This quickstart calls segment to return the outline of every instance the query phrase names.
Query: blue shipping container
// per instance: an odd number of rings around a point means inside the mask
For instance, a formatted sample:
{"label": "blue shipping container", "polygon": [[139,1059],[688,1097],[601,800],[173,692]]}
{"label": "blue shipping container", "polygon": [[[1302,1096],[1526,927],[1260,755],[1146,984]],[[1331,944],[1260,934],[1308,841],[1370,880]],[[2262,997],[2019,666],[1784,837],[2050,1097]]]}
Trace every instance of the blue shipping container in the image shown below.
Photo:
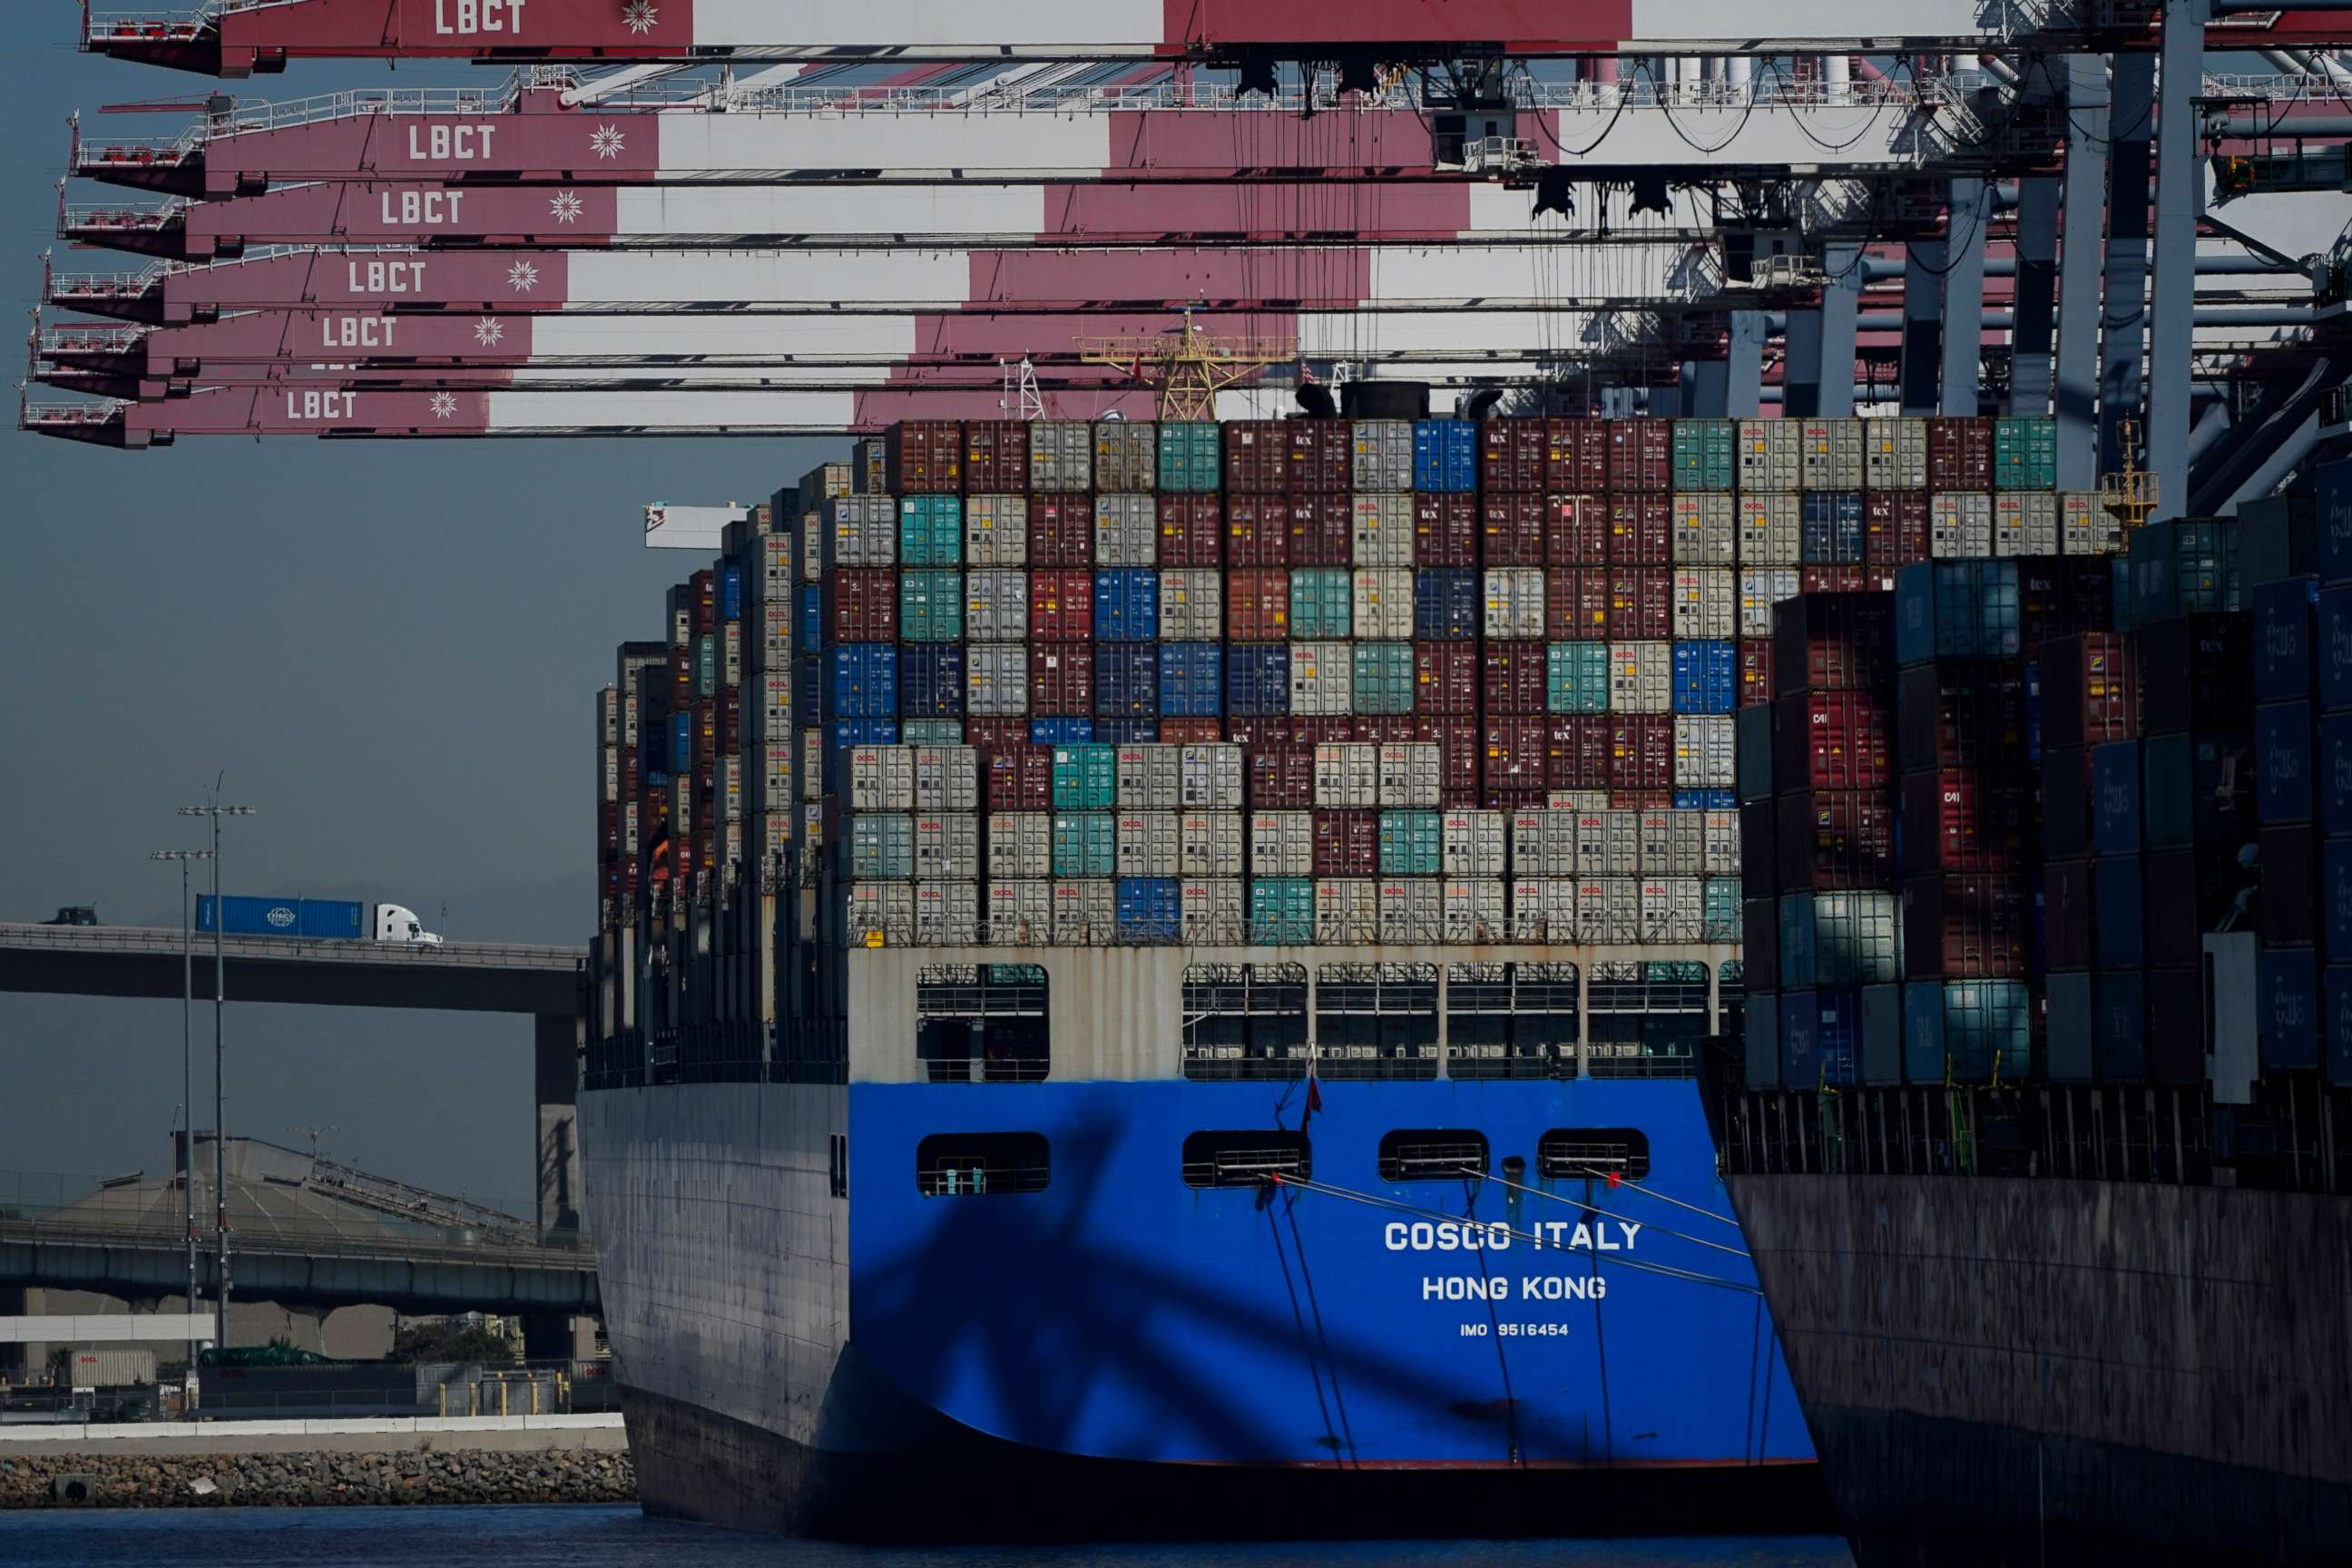
{"label": "blue shipping container", "polygon": [[2322,582],[2330,585],[2352,584],[2352,458],[2322,466],[2315,471],[2317,549]]}
{"label": "blue shipping container", "polygon": [[2315,639],[2317,693],[2321,709],[2329,711],[2352,710],[2352,586],[2323,589],[2316,597]]}
{"label": "blue shipping container", "polygon": [[2263,949],[2257,956],[2258,1012],[2262,1066],[2265,1071],[2306,1070],[2318,1066],[2320,1007],[2318,960],[2313,949]]}
{"label": "blue shipping container", "polygon": [[693,747],[692,717],[690,713],[681,712],[671,715],[671,748],[669,771],[674,773],[690,773],[693,765]]}
{"label": "blue shipping container", "polygon": [[1788,993],[1780,997],[1780,1022],[1783,1087],[1792,1089],[1851,1087],[1857,1081],[1860,1039],[1859,993],[1842,989]]}
{"label": "blue shipping container", "polygon": [[1158,711],[1160,644],[1145,642],[1098,643],[1093,650],[1095,710],[1097,718],[1152,718]]}
{"label": "blue shipping container", "polygon": [[822,706],[823,664],[819,658],[812,657],[795,660],[792,675],[793,716],[795,725],[818,722]]}
{"label": "blue shipping container", "polygon": [[1117,880],[1115,915],[1117,933],[1122,941],[1173,942],[1181,932],[1181,882],[1173,878],[1129,878]]}
{"label": "blue shipping container", "polygon": [[1286,715],[1289,710],[1289,651],[1286,644],[1259,645],[1234,645],[1230,648],[1227,665],[1226,711],[1234,716],[1260,716]]}
{"label": "blue shipping container", "polygon": [[1094,604],[1094,635],[1097,641],[1152,639],[1159,635],[1159,574],[1155,569],[1125,568],[1099,570],[1095,574]]}
{"label": "blue shipping container", "polygon": [[1450,420],[1416,420],[1414,426],[1414,489],[1425,493],[1472,493],[1477,489],[1478,426],[1468,421]]}
{"label": "blue shipping container", "polygon": [[1806,493],[1801,500],[1801,560],[1811,564],[1860,563],[1864,559],[1864,502],[1860,493]]}
{"label": "blue shipping container", "polygon": [[2109,742],[2093,748],[2093,792],[2094,847],[2101,856],[2135,854],[2142,846],[2144,811],[2141,748],[2137,741]]}
{"label": "blue shipping container", "polygon": [[1480,633],[1483,609],[1478,574],[1474,569],[1423,569],[1415,574],[1415,638],[1421,640],[1475,640]]}
{"label": "blue shipping container", "polygon": [[2324,1010],[2323,1067],[2328,1082],[2337,1086],[2352,1085],[2352,965],[2329,965],[2324,973],[2322,1002]]}
{"label": "blue shipping container", "polygon": [[2099,1078],[2105,1081],[2129,1083],[2144,1081],[2146,1070],[2146,1033],[2145,988],[2142,974],[2129,970],[2098,974],[2095,981],[2096,1037],[2095,1053]]}
{"label": "blue shipping container", "polygon": [[1086,744],[1095,741],[1095,722],[1087,718],[1058,717],[1034,719],[1030,723],[1032,744],[1047,745]]}
{"label": "blue shipping container", "polygon": [[2012,559],[1921,562],[1899,570],[1896,578],[1896,651],[1898,663],[1906,667],[1928,662],[1937,658],[2016,658],[2021,650],[2021,601],[2016,564]]}
{"label": "blue shipping container", "polygon": [[2314,816],[2313,716],[2308,703],[2299,700],[2260,705],[2255,711],[2253,752],[2257,818],[2265,825],[2308,823]]}
{"label": "blue shipping container", "polygon": [[2316,579],[2294,577],[2259,585],[2253,591],[2253,688],[2258,702],[2297,700],[2313,696],[2315,650],[2314,634],[2317,598]]}
{"label": "blue shipping container", "polygon": [[1674,808],[1677,810],[1731,811],[1737,808],[1736,792],[1726,789],[1687,789],[1675,791]]}
{"label": "blue shipping container", "polygon": [[1214,642],[1172,642],[1160,645],[1158,711],[1161,717],[1186,718],[1214,718],[1222,715],[1223,693],[1223,647]]}
{"label": "blue shipping container", "polygon": [[[278,898],[226,896],[221,902],[225,912],[224,935],[295,937],[320,940],[358,940],[368,933],[367,906],[352,901]],[[214,899],[207,893],[197,897],[194,930],[207,933],[214,931]]]}
{"label": "blue shipping container", "polygon": [[2322,832],[2328,837],[2352,836],[2352,713],[2326,715],[2318,721],[2315,763],[2315,794]]}
{"label": "blue shipping container", "polygon": [[962,714],[965,690],[965,645],[956,644],[924,646],[911,645],[902,648],[899,671],[899,709],[903,718],[948,719]]}
{"label": "blue shipping container", "polygon": [[839,644],[829,651],[825,717],[835,720],[895,718],[898,714],[898,647],[891,644]]}
{"label": "blue shipping container", "polygon": [[2101,857],[2092,868],[2095,965],[2102,969],[2137,969],[2144,963],[2144,926],[2145,877],[2143,861],[2137,855],[2115,855]]}
{"label": "blue shipping container", "polygon": [[799,652],[809,655],[820,654],[823,650],[824,637],[822,584],[809,584],[798,591],[796,626],[796,645]]}
{"label": "blue shipping container", "polygon": [[2352,839],[2328,838],[2322,841],[2319,925],[2321,941],[2330,957],[2338,962],[2352,962]]}
{"label": "blue shipping container", "polygon": [[742,595],[741,590],[742,577],[740,564],[729,563],[723,568],[721,604],[721,617],[723,621],[734,622],[741,619]]}
{"label": "blue shipping container", "polygon": [[859,719],[835,721],[826,726],[824,744],[830,749],[861,746],[897,744],[898,740],[898,727],[895,719]]}
{"label": "blue shipping container", "polygon": [[1738,687],[1736,644],[1728,640],[1712,639],[1675,642],[1672,656],[1674,712],[1685,714],[1726,714],[1735,711]]}
{"label": "blue shipping container", "polygon": [[1159,721],[1153,718],[1108,718],[1097,720],[1095,737],[1098,742],[1116,745],[1157,742],[1159,736]]}

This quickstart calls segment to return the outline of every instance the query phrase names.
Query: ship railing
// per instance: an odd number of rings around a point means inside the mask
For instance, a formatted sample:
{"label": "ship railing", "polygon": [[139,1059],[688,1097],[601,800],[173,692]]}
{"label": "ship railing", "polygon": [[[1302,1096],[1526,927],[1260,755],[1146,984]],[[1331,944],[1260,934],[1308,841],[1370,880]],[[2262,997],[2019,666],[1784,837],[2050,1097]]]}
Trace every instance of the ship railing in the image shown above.
{"label": "ship railing", "polygon": [[131,405],[127,400],[105,399],[81,403],[50,402],[27,402],[23,405],[22,423],[25,428],[58,426],[101,426],[122,418]]}
{"label": "ship railing", "polygon": [[1050,1077],[1050,1059],[1045,1057],[1030,1056],[1006,1058],[932,1056],[919,1058],[929,1083],[1043,1082]]}
{"label": "ship railing", "polygon": [[149,330],[141,325],[123,324],[47,328],[41,332],[38,342],[39,352],[44,354],[72,353],[109,353],[121,352],[136,345]]}
{"label": "ship railing", "polygon": [[1507,922],[1388,918],[1335,919],[1315,917],[1198,921],[1192,926],[1155,921],[1055,931],[1051,921],[1022,921],[1004,931],[987,921],[960,932],[918,934],[895,923],[879,926],[852,924],[845,934],[849,946],[949,952],[975,947],[1034,946],[1059,948],[1172,946],[1236,946],[1323,949],[1383,945],[1468,948],[1546,944],[1599,947],[1677,945],[1693,947],[1730,944],[1738,941],[1737,931],[1709,931],[1706,926],[1643,929],[1598,919],[1590,923],[1532,922],[1515,928]]}
{"label": "ship railing", "polygon": [[172,12],[156,11],[97,14],[89,18],[86,33],[87,41],[100,44],[192,42],[201,38],[221,13],[223,0],[210,0],[197,10]]}
{"label": "ship railing", "polygon": [[149,207],[117,205],[72,205],[60,209],[60,231],[96,229],[134,230],[161,228],[184,213],[188,204],[183,198],[174,199]]}

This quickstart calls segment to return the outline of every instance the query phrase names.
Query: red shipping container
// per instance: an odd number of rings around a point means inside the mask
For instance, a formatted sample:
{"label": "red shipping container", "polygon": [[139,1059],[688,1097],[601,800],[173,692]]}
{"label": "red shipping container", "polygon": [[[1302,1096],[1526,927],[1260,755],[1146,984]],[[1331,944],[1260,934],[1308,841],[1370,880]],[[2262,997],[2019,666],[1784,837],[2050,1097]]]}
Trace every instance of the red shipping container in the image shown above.
{"label": "red shipping container", "polygon": [[1378,875],[1380,812],[1372,810],[1315,810],[1312,814],[1313,844],[1312,861],[1314,874],[1319,878],[1368,877]]}
{"label": "red shipping container", "polygon": [[715,630],[717,616],[714,574],[706,568],[692,574],[688,580],[689,596],[693,605],[693,628],[697,635],[711,634]]}
{"label": "red shipping container", "polygon": [[1620,792],[1673,790],[1674,783],[1674,721],[1671,715],[1631,715],[1609,718],[1609,764],[1608,785],[1613,796]]}
{"label": "red shipping container", "polygon": [[1360,716],[1354,721],[1350,739],[1357,742],[1379,744],[1401,744],[1414,741],[1416,734],[1416,724],[1412,714]]}
{"label": "red shipping container", "polygon": [[2000,783],[1995,770],[1948,766],[1906,775],[1901,784],[1902,858],[1906,873],[1982,873],[2023,872],[2029,858],[2025,829],[2029,803],[2019,786]]}
{"label": "red shipping container", "polygon": [[1790,691],[1777,699],[1774,721],[1774,780],[1783,789],[1885,789],[1892,778],[1887,715],[1875,694],[1840,690]]}
{"label": "red shipping container", "polygon": [[1555,493],[1598,493],[1609,489],[1610,420],[1581,418],[1552,418],[1547,422],[1546,490]]}
{"label": "red shipping container", "polygon": [[1028,563],[1031,568],[1092,566],[1094,556],[1094,509],[1092,497],[1034,495],[1028,498]]}
{"label": "red shipping container", "polygon": [[1609,809],[1620,811],[1654,811],[1673,809],[1675,792],[1670,789],[1653,788],[1630,790],[1612,790],[1608,792]]}
{"label": "red shipping container", "polygon": [[1484,727],[1478,718],[1464,715],[1416,715],[1412,740],[1439,745],[1441,752],[1441,805],[1447,806],[1469,807],[1478,805]]}
{"label": "red shipping container", "polygon": [[1549,802],[1549,792],[1541,787],[1516,787],[1508,785],[1484,785],[1481,789],[1478,804],[1482,808],[1510,812],[1546,809]]}
{"label": "red shipping container", "polygon": [[708,794],[708,774],[715,761],[717,750],[716,721],[712,702],[706,700],[695,703],[692,719],[693,756],[698,776],[701,781],[698,794]]}
{"label": "red shipping container", "polygon": [[964,428],[964,489],[971,495],[1022,494],[1029,489],[1029,426],[1023,421],[971,421]]}
{"label": "red shipping container", "polygon": [[968,718],[964,722],[965,742],[984,753],[1006,748],[1030,745],[1031,729],[1027,717]]}
{"label": "red shipping container", "polygon": [[1234,420],[1222,425],[1224,489],[1232,493],[1283,493],[1286,489],[1290,446],[1285,420]]}
{"label": "red shipping container", "polygon": [[2028,730],[2023,671],[2021,667],[1955,660],[1914,667],[1899,671],[1896,687],[1897,768],[1904,772],[1941,767],[2011,767],[2027,753]]}
{"label": "red shipping container", "polygon": [[1553,640],[1605,640],[1608,637],[1610,573],[1604,568],[1555,566],[1545,570],[1547,637]]}
{"label": "red shipping container", "polygon": [[[1546,561],[1552,565],[1597,566],[1609,563],[1612,520],[1609,498],[1596,494],[1556,494],[1546,498],[1545,542]],[[1661,517],[1670,514],[1671,500],[1662,497],[1666,506]]]}
{"label": "red shipping container", "polygon": [[1608,788],[1610,774],[1611,724],[1606,716],[1556,716],[1549,720],[1547,784],[1552,790],[1597,790]]}
{"label": "red shipping container", "polygon": [[1546,468],[1549,421],[1539,418],[1499,417],[1487,419],[1480,426],[1480,485],[1488,494],[1541,494],[1547,489]]}
{"label": "red shipping container", "polygon": [[1293,497],[1289,506],[1289,559],[1293,565],[1352,565],[1353,533],[1351,497],[1333,496]]}
{"label": "red shipping container", "polygon": [[1288,500],[1281,497],[1234,496],[1223,500],[1226,532],[1225,560],[1232,567],[1282,566],[1289,564],[1291,510]]}
{"label": "red shipping container", "polygon": [[1286,642],[1289,634],[1289,573],[1284,568],[1236,568],[1227,573],[1225,585],[1227,636],[1233,642]]}
{"label": "red shipping container", "polygon": [[898,640],[899,590],[898,574],[893,568],[835,568],[824,574],[824,598],[829,643],[885,643]]}
{"label": "red shipping container", "polygon": [[1024,743],[988,750],[985,763],[986,805],[990,812],[1051,810],[1053,747]]}
{"label": "red shipping container", "polygon": [[1416,683],[1414,703],[1416,714],[1476,715],[1479,693],[1478,650],[1475,642],[1425,641],[1415,644]]}
{"label": "red shipping container", "polygon": [[1227,741],[1247,750],[1262,747],[1289,744],[1290,721],[1288,716],[1236,716],[1225,720]]}
{"label": "red shipping container", "polygon": [[1159,533],[1158,563],[1163,567],[1215,567],[1223,563],[1223,506],[1220,497],[1207,494],[1161,496],[1158,503]]}
{"label": "red shipping container", "polygon": [[1808,689],[1883,691],[1894,669],[1894,600],[1886,595],[1866,594],[1809,595],[1775,607],[1775,690],[1786,692]]}
{"label": "red shipping container", "polygon": [[1806,564],[1801,568],[1801,589],[1805,594],[1847,594],[1883,591],[1882,582],[1868,566],[1859,564]]}
{"label": "red shipping container", "polygon": [[1036,717],[1092,717],[1094,705],[1094,651],[1088,643],[1034,643],[1029,646],[1030,688],[1030,713]]}
{"label": "red shipping container", "polygon": [[1465,494],[1415,495],[1415,564],[1420,567],[1472,567],[1477,564],[1479,532],[1478,499],[1474,495]]}
{"label": "red shipping container", "polygon": [[1769,637],[1751,637],[1738,639],[1737,650],[1739,681],[1738,705],[1747,706],[1770,702],[1775,693],[1773,679],[1773,643]]}
{"label": "red shipping container", "polygon": [[1482,559],[1485,566],[1542,565],[1546,550],[1545,529],[1546,498],[1533,494],[1488,495],[1482,500]]}
{"label": "red shipping container", "polygon": [[1873,567],[1892,568],[1930,559],[1929,498],[1924,491],[1872,491],[1865,497],[1864,562]]}
{"label": "red shipping container", "polygon": [[2136,640],[2117,632],[2098,632],[2053,641],[2043,648],[2042,726],[2045,746],[2095,746],[2109,741],[2135,738],[2140,731],[2139,689]]}
{"label": "red shipping container", "polygon": [[1649,418],[1622,418],[1606,421],[1610,442],[1607,489],[1616,492],[1666,492],[1672,486],[1671,420]]}
{"label": "red shipping container", "polygon": [[1914,980],[2013,978],[2025,974],[2027,897],[2021,879],[1981,875],[1940,875],[1910,879],[1904,889],[1904,960],[1906,977]]}
{"label": "red shipping container", "polygon": [[1540,717],[1490,718],[1485,722],[1481,783],[1490,797],[1496,790],[1531,792],[1540,800],[1545,791],[1548,763],[1548,722]]}
{"label": "red shipping container", "polygon": [[1355,721],[1352,717],[1339,715],[1293,715],[1290,721],[1289,739],[1293,743],[1310,745],[1349,742],[1355,739]]}
{"label": "red shipping container", "polygon": [[962,490],[963,428],[961,422],[950,420],[906,420],[889,427],[885,437],[886,484],[888,494],[961,494]]}
{"label": "red shipping container", "polygon": [[1093,573],[1081,569],[1060,568],[1031,571],[1028,584],[1029,604],[1028,636],[1043,643],[1091,641],[1093,618],[1092,607]]}
{"label": "red shipping container", "polygon": [[1286,742],[1277,744],[1259,743],[1247,751],[1247,805],[1255,810],[1307,809],[1314,805],[1314,749]]}
{"label": "red shipping container", "polygon": [[[1883,790],[1802,790],[1781,795],[1777,804],[1775,869],[1780,887],[1792,890],[1887,888],[1895,873],[1895,814]],[[1761,879],[1763,867],[1746,872],[1752,879]]]}
{"label": "red shipping container", "polygon": [[1495,639],[1478,645],[1481,655],[1483,707],[1488,716],[1544,713],[1546,709],[1548,645],[1541,641]]}
{"label": "red shipping container", "polygon": [[1927,420],[1927,474],[1929,491],[1990,490],[1992,487],[1993,422],[1988,418],[1969,417],[1931,417]]}
{"label": "red shipping container", "polygon": [[1610,564],[1666,567],[1672,563],[1671,533],[1671,498],[1664,494],[1629,496],[1620,495],[1610,498],[1607,548]]}
{"label": "red shipping container", "polygon": [[1163,718],[1159,721],[1159,741],[1165,744],[1193,745],[1218,743],[1223,740],[1222,721],[1215,718]]}
{"label": "red shipping container", "polygon": [[1353,453],[1353,421],[1342,418],[1294,418],[1281,422],[1288,439],[1286,482],[1290,491],[1298,494],[1349,494],[1352,488]]}
{"label": "red shipping container", "polygon": [[1672,637],[1673,571],[1669,568],[1626,567],[1612,569],[1608,574],[1607,637],[1613,641],[1665,639]]}

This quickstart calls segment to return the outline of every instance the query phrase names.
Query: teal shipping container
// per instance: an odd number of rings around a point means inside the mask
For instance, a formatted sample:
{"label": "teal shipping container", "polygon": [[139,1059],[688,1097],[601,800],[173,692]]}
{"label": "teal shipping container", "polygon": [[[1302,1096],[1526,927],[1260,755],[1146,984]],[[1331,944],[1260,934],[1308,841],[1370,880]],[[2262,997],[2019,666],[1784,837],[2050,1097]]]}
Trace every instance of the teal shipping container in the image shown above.
{"label": "teal shipping container", "polygon": [[1053,804],[1058,811],[1108,811],[1116,805],[1117,747],[1103,743],[1079,743],[1055,747],[1053,761]]}
{"label": "teal shipping container", "polygon": [[860,812],[854,815],[851,825],[852,878],[856,880],[911,880],[915,875],[913,817],[901,814]]}
{"label": "teal shipping container", "polygon": [[1288,945],[1312,942],[1314,931],[1314,884],[1310,879],[1256,879],[1250,883],[1249,941],[1257,945]]}
{"label": "teal shipping container", "polygon": [[2144,774],[2141,810],[2145,844],[2152,851],[2191,847],[2196,840],[2196,788],[2199,771],[2195,764],[2196,739],[2186,732],[2147,737],[2141,743]]}
{"label": "teal shipping container", "polygon": [[1911,1083],[2019,1083],[2027,1078],[2031,1069],[2032,1001],[2026,984],[2017,981],[1963,980],[1910,984],[1904,987],[1904,1068]]}
{"label": "teal shipping container", "polygon": [[1117,816],[1108,811],[1055,812],[1052,825],[1052,870],[1055,878],[1109,878],[1115,874],[1117,853]]}
{"label": "teal shipping container", "polygon": [[1706,880],[1703,890],[1701,941],[1708,942],[1735,942],[1741,940],[1741,880],[1737,878],[1716,878]]}
{"label": "teal shipping container", "polygon": [[1291,570],[1289,587],[1290,637],[1299,640],[1344,640],[1351,637],[1352,578],[1349,569],[1333,567],[1303,567]]}
{"label": "teal shipping container", "polygon": [[2234,611],[2245,606],[2240,566],[2241,523],[2234,520],[2182,520],[2146,524],[2131,533],[2128,548],[2132,608],[2136,625],[2178,615]]}
{"label": "teal shipping container", "polygon": [[1608,711],[1610,690],[1609,644],[1601,642],[1571,641],[1549,643],[1547,652],[1547,708],[1549,712],[1566,714],[1597,714]]}
{"label": "teal shipping container", "polygon": [[1412,643],[1400,641],[1358,642],[1352,648],[1352,704],[1355,713],[1367,716],[1408,714],[1413,711],[1417,677]]}
{"label": "teal shipping container", "polygon": [[904,496],[899,502],[899,563],[906,566],[950,566],[961,563],[963,537],[961,499],[955,495],[924,495]]}
{"label": "teal shipping container", "polygon": [[1996,420],[1993,477],[1995,488],[2001,490],[2054,490],[2055,485],[2056,427],[2054,418],[2045,417],[2006,417]]}
{"label": "teal shipping container", "polygon": [[1170,421],[1159,425],[1159,489],[1165,493],[1216,492],[1221,489],[1223,466],[1221,426],[1213,421],[1192,422]]}
{"label": "teal shipping container", "polygon": [[961,744],[963,739],[963,727],[961,720],[906,720],[901,726],[901,743],[910,745],[932,745]]}
{"label": "teal shipping container", "polygon": [[1380,866],[1382,876],[1433,877],[1442,874],[1443,848],[1443,814],[1433,811],[1412,810],[1385,810],[1380,815]]}
{"label": "teal shipping container", "polygon": [[950,569],[919,569],[905,571],[900,577],[900,639],[905,642],[942,643],[962,640],[964,600],[961,572]]}
{"label": "teal shipping container", "polygon": [[699,696],[709,698],[716,695],[716,639],[712,635],[705,634],[698,637],[696,647],[697,688]]}
{"label": "teal shipping container", "polygon": [[1728,419],[1683,418],[1675,423],[1672,438],[1673,486],[1676,491],[1728,491],[1734,488],[1736,437],[1736,423]]}

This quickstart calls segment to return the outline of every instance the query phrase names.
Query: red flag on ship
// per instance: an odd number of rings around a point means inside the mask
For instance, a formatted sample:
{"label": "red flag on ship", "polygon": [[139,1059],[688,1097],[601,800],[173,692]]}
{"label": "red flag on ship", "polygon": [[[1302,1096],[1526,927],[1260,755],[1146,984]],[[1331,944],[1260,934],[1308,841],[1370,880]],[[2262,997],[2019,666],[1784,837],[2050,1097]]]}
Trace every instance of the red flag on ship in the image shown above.
{"label": "red flag on ship", "polygon": [[1607,1185],[1612,1189],[1623,1185],[1622,1173],[1612,1170],[1607,1173]]}

